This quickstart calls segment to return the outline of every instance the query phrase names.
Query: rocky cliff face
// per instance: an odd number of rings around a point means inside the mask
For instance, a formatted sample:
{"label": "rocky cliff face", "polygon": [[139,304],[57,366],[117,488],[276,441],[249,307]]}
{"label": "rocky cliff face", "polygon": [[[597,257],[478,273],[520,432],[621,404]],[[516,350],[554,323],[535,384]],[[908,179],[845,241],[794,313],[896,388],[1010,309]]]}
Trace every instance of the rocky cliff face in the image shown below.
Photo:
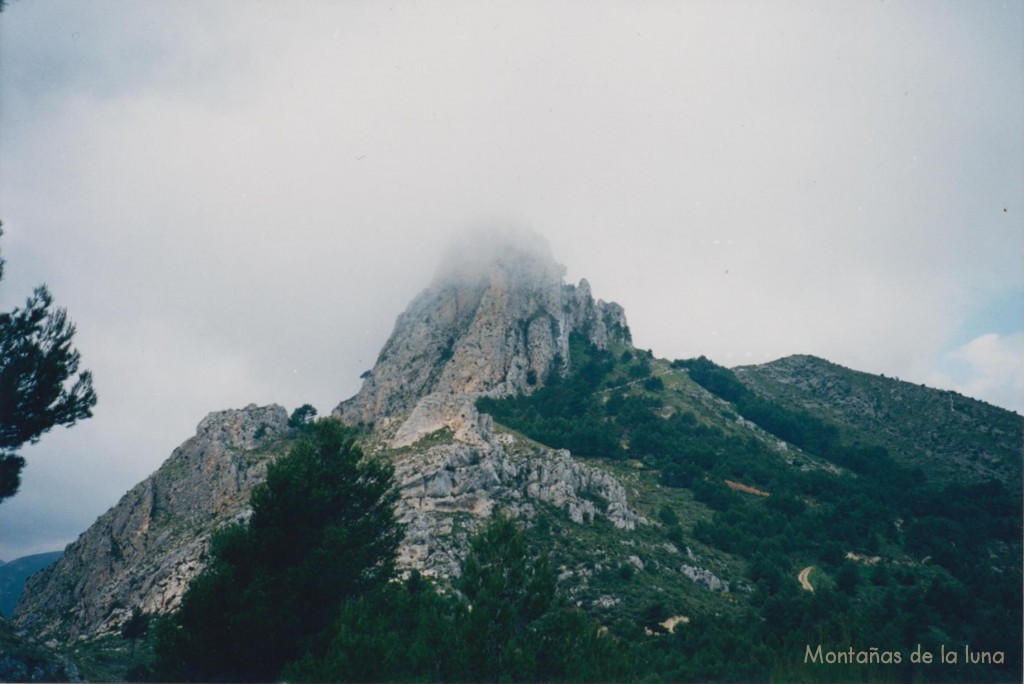
{"label": "rocky cliff face", "polygon": [[[474,401],[482,395],[500,396],[537,389],[554,373],[566,373],[571,366],[569,335],[580,334],[603,349],[611,342],[631,342],[623,310],[618,305],[594,300],[586,280],[575,286],[562,283],[563,270],[541,240],[509,236],[466,251],[464,245],[447,256],[431,286],[417,297],[402,315],[358,395],[338,405],[333,417],[350,424],[373,425],[365,448],[394,462],[401,496],[397,512],[408,533],[400,551],[400,564],[440,577],[456,576],[471,532],[496,508],[531,519],[541,506],[560,510],[581,526],[603,517],[622,531],[649,522],[629,508],[625,488],[611,475],[575,460],[567,451],[550,449],[493,426],[490,416],[478,414]],[[136,606],[149,613],[163,613],[176,607],[189,581],[203,568],[211,532],[248,514],[248,493],[264,478],[269,460],[286,449],[287,415],[282,407],[249,408],[212,414],[200,424],[196,436],[184,443],[153,476],[136,486],[65,551],[59,563],[29,580],[14,617],[18,625],[41,637],[68,640],[98,636],[118,628]]]}
{"label": "rocky cliff face", "polygon": [[588,525],[599,517],[605,518],[619,529],[630,530],[649,521],[629,508],[625,489],[612,475],[575,460],[567,450],[553,450],[506,431],[493,429],[489,416],[479,416],[473,443],[441,437],[436,444],[400,451],[395,455],[396,477],[401,495],[397,510],[399,519],[406,527],[406,537],[400,549],[400,566],[416,568],[431,576],[458,577],[461,559],[468,547],[469,534],[495,510],[531,520],[542,505],[564,511],[575,524]]}
{"label": "rocky cliff face", "polygon": [[268,461],[276,455],[275,444],[287,431],[287,413],[281,406],[249,407],[209,414],[198,426],[196,435],[177,448],[157,472],[136,486],[65,550],[59,561],[28,580],[12,621],[38,637],[70,639],[93,637],[117,629],[136,605],[146,612],[163,612],[175,608],[186,586],[202,566],[210,534],[228,522],[246,517],[250,489],[264,478]]}
{"label": "rocky cliff face", "polygon": [[555,262],[546,243],[539,238],[507,233],[482,243],[457,245],[444,259],[432,284],[399,316],[394,330],[357,395],[339,405],[333,415],[350,424],[372,424],[394,459],[402,497],[397,511],[408,532],[400,554],[403,563],[431,575],[456,576],[470,531],[497,507],[530,518],[541,503],[566,511],[580,525],[602,516],[624,530],[646,521],[628,508],[624,488],[611,476],[577,461],[566,451],[552,450],[494,428],[489,416],[479,414],[473,404],[478,397],[532,392],[554,373],[566,373],[571,366],[569,335],[580,334],[602,349],[612,341],[630,344],[630,334],[621,306],[593,299],[587,280],[575,286],[563,283],[564,268]]}
{"label": "rocky cliff face", "polygon": [[444,260],[432,285],[419,295],[399,317],[394,330],[359,393],[336,408],[334,414],[347,423],[399,424],[393,435],[392,446],[406,446],[429,433],[448,426],[461,439],[475,439],[473,401],[481,394],[496,396],[533,391],[553,372],[565,373],[569,366],[569,335],[576,332],[603,349],[611,339],[628,343],[631,337],[621,306],[593,299],[586,279],[575,286],[562,283],[564,268],[555,262],[543,240],[509,236],[500,237],[466,254],[465,245],[452,250]]}

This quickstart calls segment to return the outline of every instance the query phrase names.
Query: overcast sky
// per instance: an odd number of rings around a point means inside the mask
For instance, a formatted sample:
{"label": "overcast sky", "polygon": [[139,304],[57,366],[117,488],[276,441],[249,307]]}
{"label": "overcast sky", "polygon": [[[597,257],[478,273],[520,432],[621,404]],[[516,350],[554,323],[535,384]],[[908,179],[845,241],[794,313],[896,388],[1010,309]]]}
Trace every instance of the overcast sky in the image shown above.
{"label": "overcast sky", "polygon": [[1024,121],[1024,19],[1021,2],[464,2],[59,2],[12,0],[0,17],[0,203],[6,276],[0,288],[0,310],[11,310],[43,281],[78,325],[76,341],[100,397],[93,419],[51,433],[27,449],[21,492],[0,506],[0,560],[63,547],[166,458],[208,412],[251,403],[314,404],[323,415],[355,392],[406,303],[428,283],[449,235],[470,226],[524,226],[545,235],[572,282],[586,276],[596,296],[623,304],[637,345],[669,359],[703,354],[730,367],[806,352],[861,370],[953,389],[1024,413]]}

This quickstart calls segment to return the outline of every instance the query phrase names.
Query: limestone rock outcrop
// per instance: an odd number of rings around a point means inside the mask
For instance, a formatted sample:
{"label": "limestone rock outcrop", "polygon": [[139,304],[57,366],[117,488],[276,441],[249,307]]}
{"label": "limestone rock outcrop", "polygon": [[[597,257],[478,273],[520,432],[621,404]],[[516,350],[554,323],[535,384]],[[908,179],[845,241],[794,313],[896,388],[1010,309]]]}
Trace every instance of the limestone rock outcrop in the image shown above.
{"label": "limestone rock outcrop", "polygon": [[471,402],[480,395],[501,396],[530,391],[542,385],[552,372],[565,373],[570,367],[569,334],[580,334],[602,349],[612,340],[631,342],[622,306],[593,299],[586,279],[575,286],[563,283],[564,267],[556,263],[542,238],[508,234],[475,246],[468,254],[465,244],[447,254],[432,284],[398,317],[394,330],[357,395],[337,406],[333,414],[349,424],[399,422],[391,444],[403,447],[443,427],[451,428],[459,439],[474,440]]}
{"label": "limestone rock outcrop", "polygon": [[211,413],[199,423],[196,435],[182,444],[155,473],[126,493],[121,500],[66,549],[59,561],[29,579],[13,617],[13,623],[41,638],[75,639],[97,636],[117,629],[136,605],[146,612],[163,612],[175,608],[189,581],[201,570],[210,536],[217,528],[247,515],[251,488],[264,479],[268,462],[278,454],[274,446],[288,430],[286,409],[275,405],[260,407],[251,405],[243,409]]}
{"label": "limestone rock outcrop", "polygon": [[[396,457],[396,474],[402,495],[397,512],[407,530],[400,561],[432,575],[457,576],[469,533],[496,508],[531,518],[540,502],[564,511],[576,522],[585,525],[601,515],[625,530],[647,521],[629,509],[624,489],[612,476],[572,458],[569,452],[518,441],[511,433],[496,434],[489,416],[479,414],[474,403],[481,395],[496,397],[532,392],[554,373],[564,374],[571,368],[570,335],[579,334],[602,349],[612,342],[632,342],[622,307],[594,299],[586,279],[575,286],[563,283],[564,268],[555,261],[546,242],[537,236],[506,232],[475,243],[460,242],[446,255],[431,285],[413,300],[401,316],[358,394],[335,408],[334,416],[349,424],[371,424],[391,448],[412,450]],[[421,446],[420,439],[443,432],[451,438],[430,447]]]}
{"label": "limestone rock outcrop", "polygon": [[[622,531],[649,522],[629,507],[624,487],[611,474],[574,458],[568,451],[552,449],[498,427],[474,405],[479,397],[531,392],[555,373],[565,374],[571,368],[570,335],[580,335],[602,349],[611,343],[631,343],[622,307],[593,299],[586,280],[574,286],[562,282],[563,271],[541,239],[506,234],[500,239],[461,247],[446,258],[433,282],[401,316],[359,393],[336,408],[333,417],[365,428],[366,449],[375,456],[393,459],[400,495],[396,513],[406,529],[399,564],[442,578],[456,577],[471,534],[496,508],[531,520],[542,507],[561,511],[575,524],[586,525],[601,517]],[[119,628],[135,606],[150,614],[174,610],[191,579],[205,567],[210,536],[219,528],[249,515],[249,493],[265,478],[268,462],[288,449],[288,416],[282,406],[250,407],[212,414],[200,423],[195,436],[177,449],[158,471],[130,491],[64,552],[60,562],[29,580],[14,616],[18,626],[41,638],[67,641],[101,636]]]}
{"label": "limestone rock outcrop", "polygon": [[681,573],[694,582],[705,586],[708,590],[718,592],[729,592],[729,584],[721,579],[709,570],[698,566],[685,564],[681,566]]}
{"label": "limestone rock outcrop", "polygon": [[630,530],[649,521],[629,508],[625,490],[612,475],[574,459],[567,450],[553,450],[509,433],[494,433],[486,423],[482,431],[484,440],[475,444],[453,441],[438,444],[421,451],[415,449],[395,459],[396,477],[401,496],[398,506],[398,517],[406,527],[406,537],[400,550],[400,564],[433,576],[458,577],[459,563],[467,548],[469,534],[497,508],[510,515],[532,519],[541,503],[563,511],[577,524],[589,524],[599,517],[607,518],[618,529]]}

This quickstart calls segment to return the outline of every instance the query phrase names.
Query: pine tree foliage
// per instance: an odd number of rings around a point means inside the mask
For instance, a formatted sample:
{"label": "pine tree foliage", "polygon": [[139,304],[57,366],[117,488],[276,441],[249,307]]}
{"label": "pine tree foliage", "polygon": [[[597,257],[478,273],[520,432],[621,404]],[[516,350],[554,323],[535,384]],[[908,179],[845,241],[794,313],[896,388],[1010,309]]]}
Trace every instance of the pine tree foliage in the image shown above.
{"label": "pine tree foliage", "polygon": [[393,516],[396,499],[391,465],[364,456],[348,432],[334,420],[322,420],[293,446],[287,455],[270,466],[267,479],[252,495],[253,514],[247,524],[226,529],[212,544],[212,562],[190,585],[179,611],[159,628],[157,676],[175,680],[236,681],[266,681],[276,678],[285,664],[302,656],[307,650],[321,651],[324,634],[346,601],[384,586],[394,575],[394,561],[403,530]]}
{"label": "pine tree foliage", "polygon": [[613,681],[627,676],[630,670],[625,652],[612,638],[599,633],[598,626],[586,615],[565,605],[556,588],[555,578],[546,555],[533,557],[529,550],[526,533],[512,519],[499,515],[492,519],[473,540],[456,585],[469,603],[459,626],[469,681]]}
{"label": "pine tree foliage", "polygon": [[618,640],[602,634],[590,617],[565,605],[556,589],[556,583],[546,557],[531,555],[525,531],[509,518],[499,516],[488,522],[472,541],[454,592],[440,592],[414,572],[403,587],[394,583],[346,603],[334,625],[332,639],[321,655],[310,652],[283,671],[284,679],[295,681],[623,681],[633,672],[627,652]]}
{"label": "pine tree foliage", "polygon": [[[25,460],[11,451],[27,443],[33,443],[55,425],[73,426],[76,421],[90,417],[96,398],[90,371],[79,371],[80,353],[71,346],[76,327],[68,319],[66,309],[53,307],[53,298],[44,284],[36,288],[23,307],[8,313],[0,311],[0,501],[15,494],[20,483],[20,473]],[[3,275],[3,260],[0,256],[0,282]]]}
{"label": "pine tree foliage", "polygon": [[401,585],[393,583],[379,590],[345,603],[334,625],[330,642],[320,655],[308,650],[302,659],[287,666],[281,674],[284,680],[317,682],[334,681],[466,681],[466,670],[462,642],[455,626],[462,609],[451,597],[439,593],[432,584],[415,572]]}
{"label": "pine tree foliage", "polygon": [[538,622],[552,607],[555,597],[555,582],[546,558],[542,557],[530,562],[523,532],[508,518],[498,517],[473,540],[471,551],[464,563],[458,586],[469,602],[466,635],[468,651],[471,655],[470,674],[473,680],[496,681],[511,673],[523,672],[535,655],[524,650],[524,646],[535,646]]}

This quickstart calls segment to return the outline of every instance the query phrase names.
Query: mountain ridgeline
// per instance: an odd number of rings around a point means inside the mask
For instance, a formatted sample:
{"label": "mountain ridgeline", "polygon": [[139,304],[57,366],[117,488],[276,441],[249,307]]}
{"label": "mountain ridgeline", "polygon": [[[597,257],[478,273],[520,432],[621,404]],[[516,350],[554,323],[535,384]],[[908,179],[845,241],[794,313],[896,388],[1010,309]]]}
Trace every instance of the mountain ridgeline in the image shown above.
{"label": "mountain ridgeline", "polygon": [[59,558],[62,552],[50,552],[22,557],[8,563],[0,563],[0,617],[10,617],[13,610],[20,596],[25,582],[29,576],[50,565]]}
{"label": "mountain ridgeline", "polygon": [[[634,347],[621,306],[593,299],[586,280],[570,286],[542,240],[505,236],[446,259],[429,287],[408,305],[357,395],[340,403],[331,417],[350,427],[367,458],[385,460],[395,472],[395,516],[403,532],[395,559],[409,593],[388,598],[350,597],[337,607],[337,631],[305,641],[306,657],[268,675],[295,678],[490,679],[840,680],[1013,680],[1021,671],[1021,498],[1022,421],[1019,415],[949,392],[852,371],[814,357],[794,356],[763,365],[726,369],[705,358],[666,360]],[[187,586],[219,553],[208,545],[220,529],[249,520],[249,493],[304,434],[281,407],[253,407],[210,415],[157,472],[130,492],[26,587],[13,622],[39,639],[53,639],[69,657],[82,648],[105,654],[81,664],[86,677],[122,679],[152,652],[121,639],[133,614],[166,615],[177,610]],[[473,593],[488,585],[488,563],[511,563],[544,591],[538,606],[522,595],[521,616],[486,639],[490,595]],[[915,648],[959,652],[959,663],[928,667],[909,660]],[[346,654],[356,645],[381,665],[355,663]],[[567,661],[550,652],[560,650],[586,655]]]}
{"label": "mountain ridgeline", "polygon": [[565,372],[570,361],[569,338],[576,333],[602,349],[610,342],[630,343],[630,333],[621,306],[593,299],[586,279],[575,286],[562,283],[564,268],[554,261],[544,243],[517,237],[515,242],[478,245],[470,254],[452,254],[444,261],[433,284],[417,297],[400,316],[373,369],[364,374],[365,381],[359,394],[336,407],[334,415],[347,423],[392,426],[391,444],[404,447],[445,426],[454,430],[457,437],[473,440],[476,430],[472,401],[477,395],[502,396],[531,392],[555,373]]}

